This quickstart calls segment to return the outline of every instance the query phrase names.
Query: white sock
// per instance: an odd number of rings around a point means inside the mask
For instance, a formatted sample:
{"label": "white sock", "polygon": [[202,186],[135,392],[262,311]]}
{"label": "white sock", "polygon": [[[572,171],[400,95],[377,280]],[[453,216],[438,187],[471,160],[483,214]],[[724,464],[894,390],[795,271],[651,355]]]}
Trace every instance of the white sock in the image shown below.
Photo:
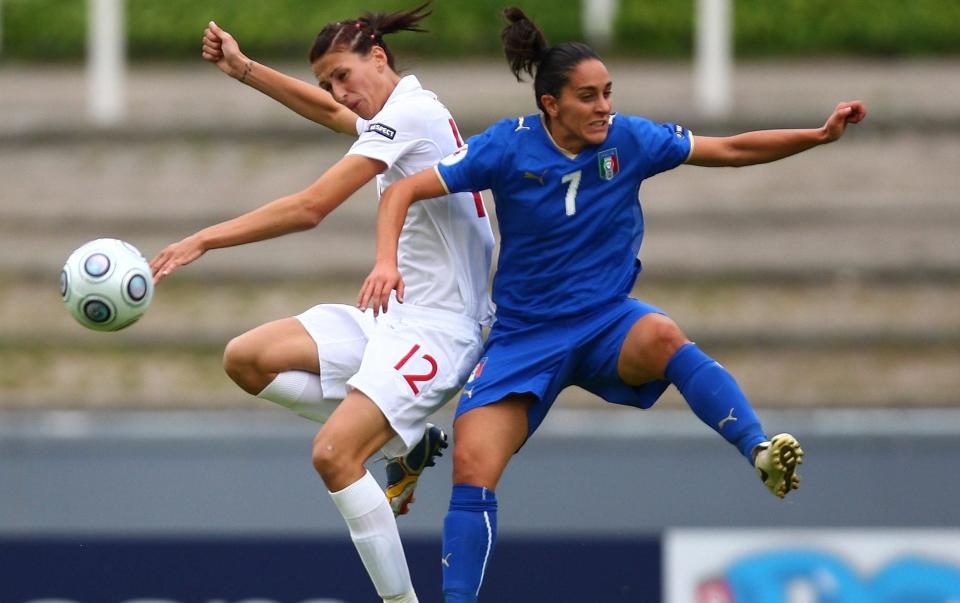
{"label": "white sock", "polygon": [[279,373],[258,395],[258,397],[277,403],[308,419],[319,422],[325,422],[329,417],[340,401],[324,399],[319,375],[308,371],[292,370]]}
{"label": "white sock", "polygon": [[342,490],[329,493],[347,524],[352,540],[379,595],[387,603],[417,603],[394,515],[382,489],[368,470],[363,477]]}

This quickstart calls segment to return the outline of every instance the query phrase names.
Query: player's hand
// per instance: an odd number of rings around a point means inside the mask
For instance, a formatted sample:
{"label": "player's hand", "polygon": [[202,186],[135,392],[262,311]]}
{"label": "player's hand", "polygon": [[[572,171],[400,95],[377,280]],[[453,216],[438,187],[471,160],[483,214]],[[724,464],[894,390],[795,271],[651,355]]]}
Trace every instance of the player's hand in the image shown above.
{"label": "player's hand", "polygon": [[192,236],[168,246],[158,253],[149,263],[154,279],[154,284],[158,283],[177,269],[194,261],[202,255],[205,250],[196,237]]}
{"label": "player's hand", "polygon": [[241,77],[249,60],[240,50],[239,46],[233,36],[221,28],[211,20],[204,32],[201,57],[214,64],[223,72],[229,76],[235,78]]}
{"label": "player's hand", "polygon": [[379,315],[381,308],[384,313],[388,311],[388,304],[391,291],[397,290],[397,302],[403,303],[404,287],[404,282],[395,262],[391,263],[385,262],[378,262],[363,284],[358,297],[358,306],[361,311],[366,311],[367,307],[372,307],[375,316]]}
{"label": "player's hand", "polygon": [[867,114],[865,106],[862,101],[857,101],[841,102],[836,107],[833,112],[824,125],[824,129],[826,136],[828,142],[837,140],[843,135],[848,124],[856,124],[863,120]]}

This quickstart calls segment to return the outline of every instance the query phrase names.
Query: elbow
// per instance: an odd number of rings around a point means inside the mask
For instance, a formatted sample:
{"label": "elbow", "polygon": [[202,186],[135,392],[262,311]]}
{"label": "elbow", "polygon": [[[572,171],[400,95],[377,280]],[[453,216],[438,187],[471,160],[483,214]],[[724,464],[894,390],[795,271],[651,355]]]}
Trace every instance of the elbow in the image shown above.
{"label": "elbow", "polygon": [[748,150],[740,148],[736,146],[732,146],[727,149],[726,155],[724,158],[724,166],[738,168],[756,164],[756,157],[751,154]]}
{"label": "elbow", "polygon": [[304,215],[304,222],[303,222],[305,229],[312,229],[319,225],[326,216],[326,212],[311,208],[306,211]]}
{"label": "elbow", "polygon": [[390,185],[382,194],[380,202],[382,206],[398,206],[409,207],[415,200],[413,193],[415,191],[406,178]]}
{"label": "elbow", "polygon": [[730,152],[725,158],[723,164],[727,167],[739,168],[744,167],[751,166],[771,161],[772,159],[764,156],[758,153],[752,152],[749,150],[737,149]]}
{"label": "elbow", "polygon": [[701,152],[692,156],[687,161],[688,164],[710,167],[744,167],[755,163],[754,159],[748,151],[730,143],[720,146],[716,146],[705,149]]}
{"label": "elbow", "polygon": [[311,229],[319,225],[329,212],[322,200],[318,199],[304,198],[300,205],[299,220],[300,224],[304,230]]}

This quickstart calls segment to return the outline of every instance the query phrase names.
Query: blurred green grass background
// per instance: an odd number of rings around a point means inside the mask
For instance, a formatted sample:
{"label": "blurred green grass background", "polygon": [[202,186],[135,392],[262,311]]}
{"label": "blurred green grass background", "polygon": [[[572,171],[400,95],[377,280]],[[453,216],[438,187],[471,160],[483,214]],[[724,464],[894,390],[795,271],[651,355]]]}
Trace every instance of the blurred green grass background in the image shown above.
{"label": "blurred green grass background", "polygon": [[[960,1],[946,0],[734,0],[735,53],[741,57],[803,57],[845,55],[887,57],[960,55]],[[351,0],[127,0],[126,5],[128,29],[128,48],[131,58],[146,60],[177,60],[197,56],[203,24],[213,19],[243,40],[245,50],[256,56],[273,59],[305,57],[311,40],[326,22],[357,17],[363,10],[391,11],[415,7],[417,0],[371,0],[361,3]],[[55,62],[82,58],[86,39],[87,0],[2,0],[3,56],[6,60]],[[397,35],[388,42],[405,56],[422,56],[434,59],[499,55],[500,12],[509,0],[435,0],[427,24],[430,35]],[[610,54],[657,59],[683,59],[692,54],[695,0],[621,0]],[[552,42],[583,38],[580,1],[526,0],[518,3],[548,34]]]}

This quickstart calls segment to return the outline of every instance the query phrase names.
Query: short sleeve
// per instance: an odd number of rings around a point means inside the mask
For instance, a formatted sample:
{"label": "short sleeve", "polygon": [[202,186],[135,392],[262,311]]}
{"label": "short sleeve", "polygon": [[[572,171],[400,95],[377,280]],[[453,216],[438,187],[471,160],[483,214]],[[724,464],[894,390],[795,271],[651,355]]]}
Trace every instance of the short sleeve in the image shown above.
{"label": "short sleeve", "polygon": [[347,155],[359,155],[382,161],[389,169],[415,144],[422,143],[425,139],[422,122],[427,120],[410,119],[410,112],[404,113],[398,103],[396,109],[392,106],[378,114],[371,121],[357,119],[358,138],[349,149]]}
{"label": "short sleeve", "polygon": [[437,171],[448,193],[461,192],[482,191],[493,187],[503,155],[506,141],[502,136],[503,129],[499,123],[480,134],[472,137],[454,153],[444,158],[437,166]]}
{"label": "short sleeve", "polygon": [[649,177],[672,169],[684,163],[689,157],[692,151],[693,139],[692,132],[680,125],[669,123],[660,124],[644,119],[635,119],[632,126],[647,154],[648,169],[645,177]]}

